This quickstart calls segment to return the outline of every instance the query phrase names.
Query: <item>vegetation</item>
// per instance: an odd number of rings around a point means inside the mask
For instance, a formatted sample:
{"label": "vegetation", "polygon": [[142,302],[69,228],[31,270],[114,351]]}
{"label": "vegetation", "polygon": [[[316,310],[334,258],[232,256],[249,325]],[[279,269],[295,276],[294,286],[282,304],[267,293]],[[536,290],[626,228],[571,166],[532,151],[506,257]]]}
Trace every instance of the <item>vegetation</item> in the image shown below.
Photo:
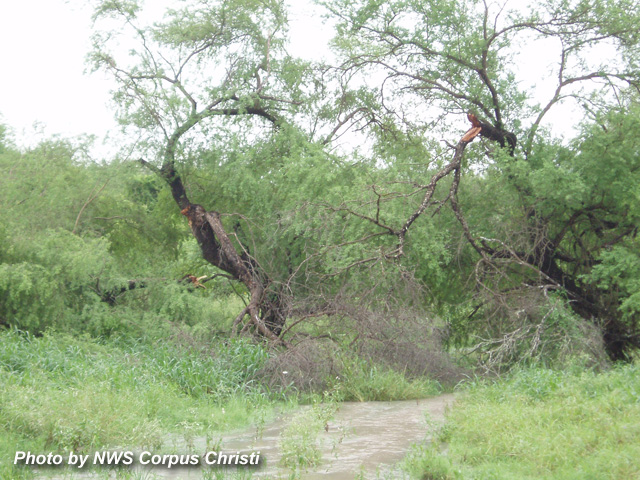
{"label": "vegetation", "polygon": [[331,403],[318,403],[312,406],[311,411],[305,410],[294,416],[282,436],[281,443],[283,465],[289,468],[295,473],[307,470],[318,465],[321,459],[321,453],[316,442],[318,436],[337,409],[337,404]]}
{"label": "vegetation", "polygon": [[500,382],[477,381],[466,386],[465,392],[449,415],[447,423],[434,445],[415,448],[405,465],[417,478],[432,479],[480,478],[507,479],[633,479],[640,475],[640,445],[637,441],[640,425],[640,386],[637,363],[618,367],[604,375],[587,372],[540,369],[524,369]]}
{"label": "vegetation", "polygon": [[[477,381],[454,411],[441,439],[451,444],[449,455],[428,448],[413,459],[419,475],[444,476],[570,476],[579,471],[587,476],[612,460],[613,443],[625,458],[637,458],[631,426],[638,400],[632,377],[640,339],[640,156],[639,5],[632,1],[562,0],[500,5],[477,1],[345,0],[321,2],[335,29],[332,60],[322,65],[289,55],[287,4],[280,0],[211,0],[181,3],[153,22],[137,0],[96,0],[90,68],[107,72],[116,81],[113,97],[125,141],[117,158],[92,159],[89,139],[43,139],[35,148],[16,149],[9,128],[0,126],[0,475],[8,478],[32,475],[5,462],[17,448],[86,451],[123,445],[161,447],[170,434],[209,435],[268,415],[279,402],[325,402],[409,399],[435,394],[475,375],[510,378],[493,386]],[[286,463],[300,471],[316,462],[312,433],[333,408],[318,407],[317,421],[290,426]],[[535,87],[520,74],[525,49],[544,50],[553,75]],[[559,138],[546,120],[565,101],[581,112],[573,138]],[[532,436],[550,422],[562,427],[562,434],[538,446]],[[623,460],[610,470],[620,478],[637,473],[636,462]],[[605,424],[617,426],[595,446],[593,433]],[[569,454],[567,444],[577,452],[595,452],[589,463]],[[509,430],[502,433],[495,419],[502,415]]]}

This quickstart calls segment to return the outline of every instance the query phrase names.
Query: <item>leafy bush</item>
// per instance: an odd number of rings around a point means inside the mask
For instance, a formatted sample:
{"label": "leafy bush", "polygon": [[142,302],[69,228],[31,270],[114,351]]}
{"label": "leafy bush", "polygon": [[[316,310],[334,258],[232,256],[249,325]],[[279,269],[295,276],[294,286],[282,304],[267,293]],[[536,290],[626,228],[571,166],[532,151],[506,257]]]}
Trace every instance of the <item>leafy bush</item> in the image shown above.
{"label": "leafy bush", "polygon": [[108,250],[108,243],[103,239],[82,238],[64,230],[45,230],[35,238],[26,239],[19,243],[13,238],[14,243],[0,265],[0,318],[4,318],[4,323],[39,333],[48,327],[69,328],[81,328],[80,323],[84,308],[93,308],[101,300],[91,289],[97,277],[113,268],[113,261]]}

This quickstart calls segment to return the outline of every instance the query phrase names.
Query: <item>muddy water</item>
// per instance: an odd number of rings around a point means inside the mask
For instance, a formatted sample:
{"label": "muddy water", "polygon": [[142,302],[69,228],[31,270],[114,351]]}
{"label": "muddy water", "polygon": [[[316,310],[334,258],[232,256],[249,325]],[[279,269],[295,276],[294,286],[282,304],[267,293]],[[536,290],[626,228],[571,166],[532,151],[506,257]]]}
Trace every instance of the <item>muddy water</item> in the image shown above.
{"label": "muddy water", "polygon": [[[392,465],[403,459],[412,444],[429,438],[435,426],[443,423],[445,408],[453,402],[453,395],[442,395],[437,397],[415,401],[343,403],[338,411],[318,437],[322,453],[322,460],[318,467],[302,474],[302,479],[351,480],[362,471],[364,478],[375,478],[377,474],[390,469]],[[279,466],[280,460],[279,442],[281,434],[287,425],[287,418],[282,418],[264,427],[258,439],[255,430],[225,437],[222,442],[222,451],[233,453],[237,451],[260,451],[261,466],[253,472],[252,478],[269,479],[288,478],[289,471]],[[203,471],[175,471],[154,469],[154,473],[161,478],[172,479],[201,479]]]}
{"label": "muddy water", "polygon": [[[429,439],[436,426],[443,423],[445,410],[454,400],[453,395],[449,394],[422,400],[387,402],[349,402],[341,404],[339,409],[318,436],[317,443],[322,453],[322,459],[318,466],[301,474],[301,479],[352,480],[360,474],[359,478],[398,478],[392,473],[393,465],[403,459],[412,444]],[[290,478],[290,471],[280,466],[280,450],[281,434],[287,427],[288,421],[296,413],[288,413],[259,429],[254,428],[238,433],[225,434],[217,450],[225,453],[248,452],[260,452],[260,467],[221,471],[206,466],[190,468],[151,468],[136,466],[133,478],[140,479],[204,480],[221,478],[284,479]],[[205,438],[191,441],[192,449],[172,448],[176,452],[196,451],[201,453],[212,449]],[[74,479],[117,478],[103,472],[99,475],[88,473],[54,478]]]}

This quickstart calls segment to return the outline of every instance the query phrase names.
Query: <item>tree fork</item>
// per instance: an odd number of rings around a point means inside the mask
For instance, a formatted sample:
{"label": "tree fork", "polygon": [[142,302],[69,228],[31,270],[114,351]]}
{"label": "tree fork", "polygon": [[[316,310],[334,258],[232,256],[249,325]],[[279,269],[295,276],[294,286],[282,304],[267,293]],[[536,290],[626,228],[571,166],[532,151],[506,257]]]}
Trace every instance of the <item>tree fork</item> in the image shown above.
{"label": "tree fork", "polygon": [[[626,325],[621,319],[619,313],[613,312],[599,304],[596,293],[587,291],[577,283],[574,277],[566,273],[558,264],[556,260],[557,252],[557,244],[553,242],[546,242],[542,248],[535,248],[533,253],[525,257],[525,261],[536,268],[549,279],[566,290],[572,300],[570,304],[573,311],[584,319],[594,324],[602,320],[601,328],[606,351],[612,360],[628,360],[628,352],[631,348],[640,348],[640,330],[637,325]],[[497,142],[503,147],[507,146],[512,157],[517,141],[515,134],[494,127],[487,123],[479,121],[473,113],[469,113],[468,118],[472,124],[472,128],[468,130],[458,144],[456,154],[461,156],[465,145],[479,135]],[[500,253],[484,244],[480,248],[471,236],[467,223],[461,214],[454,193],[451,204],[456,216],[463,227],[466,238],[478,253],[486,259],[486,253],[494,256]],[[451,189],[457,191],[458,177],[454,182],[456,188]],[[455,173],[459,178],[459,169]]]}

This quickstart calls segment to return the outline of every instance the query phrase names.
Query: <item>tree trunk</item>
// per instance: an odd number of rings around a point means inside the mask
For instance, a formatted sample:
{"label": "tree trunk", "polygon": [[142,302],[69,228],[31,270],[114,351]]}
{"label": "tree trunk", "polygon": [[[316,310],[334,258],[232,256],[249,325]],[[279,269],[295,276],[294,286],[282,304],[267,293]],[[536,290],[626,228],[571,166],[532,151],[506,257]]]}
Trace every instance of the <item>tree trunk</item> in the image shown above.
{"label": "tree trunk", "polygon": [[567,274],[557,263],[554,257],[555,249],[550,246],[541,250],[530,262],[535,265],[539,265],[540,271],[566,290],[571,300],[570,304],[573,311],[581,317],[597,326],[601,329],[607,354],[613,361],[624,360],[629,360],[631,351],[635,348],[640,348],[640,331],[637,325],[624,322],[620,313],[617,309],[611,309],[602,303],[608,293],[599,289],[588,290],[581,286],[572,275]]}
{"label": "tree trunk", "polygon": [[239,325],[247,315],[249,319],[247,326],[253,325],[261,335],[273,341],[287,345],[279,336],[286,321],[284,303],[278,294],[268,294],[269,276],[260,270],[248,254],[246,249],[242,249],[242,253],[238,253],[225,229],[220,217],[220,213],[216,211],[207,211],[202,205],[190,203],[184,185],[174,166],[174,150],[178,139],[187,129],[188,125],[181,129],[178,129],[168,143],[162,168],[158,169],[143,160],[142,163],[155,170],[170,186],[174,200],[181,209],[181,213],[187,217],[191,230],[199,245],[204,259],[244,284],[251,295],[249,303],[237,317],[234,324]]}
{"label": "tree trunk", "polygon": [[279,340],[286,318],[282,303],[278,295],[267,295],[268,278],[264,272],[260,272],[245,250],[240,255],[228,235],[221,220],[219,212],[207,211],[199,204],[190,204],[180,212],[187,217],[193,234],[198,242],[205,260],[224,271],[244,284],[250,293],[250,302],[236,320],[237,324],[247,315],[260,334],[272,340]]}
{"label": "tree trunk", "polygon": [[[615,309],[608,308],[602,301],[606,297],[607,293],[598,289],[590,290],[580,285],[577,279],[577,275],[571,275],[565,272],[558,264],[556,257],[558,247],[550,239],[542,238],[535,238],[539,233],[539,229],[534,228],[532,242],[537,246],[532,253],[523,257],[527,263],[535,267],[551,281],[565,289],[569,296],[572,310],[581,317],[599,327],[602,331],[606,352],[612,360],[629,360],[631,351],[635,348],[640,348],[640,329],[636,323],[629,324],[624,322],[620,313]],[[478,134],[490,140],[498,142],[503,147],[507,146],[512,157],[518,140],[514,134],[494,127],[487,123],[479,121],[475,115],[471,113],[467,116],[472,124],[472,128],[466,133],[461,142],[470,142]],[[502,258],[510,256],[513,252],[497,251],[485,245],[479,248],[471,236],[467,235],[468,239],[479,253]],[[531,213],[528,217],[535,218],[535,214]],[[523,192],[518,188],[521,193],[528,196],[527,192]],[[467,227],[464,232],[469,232]],[[459,212],[455,209],[457,216]]]}

